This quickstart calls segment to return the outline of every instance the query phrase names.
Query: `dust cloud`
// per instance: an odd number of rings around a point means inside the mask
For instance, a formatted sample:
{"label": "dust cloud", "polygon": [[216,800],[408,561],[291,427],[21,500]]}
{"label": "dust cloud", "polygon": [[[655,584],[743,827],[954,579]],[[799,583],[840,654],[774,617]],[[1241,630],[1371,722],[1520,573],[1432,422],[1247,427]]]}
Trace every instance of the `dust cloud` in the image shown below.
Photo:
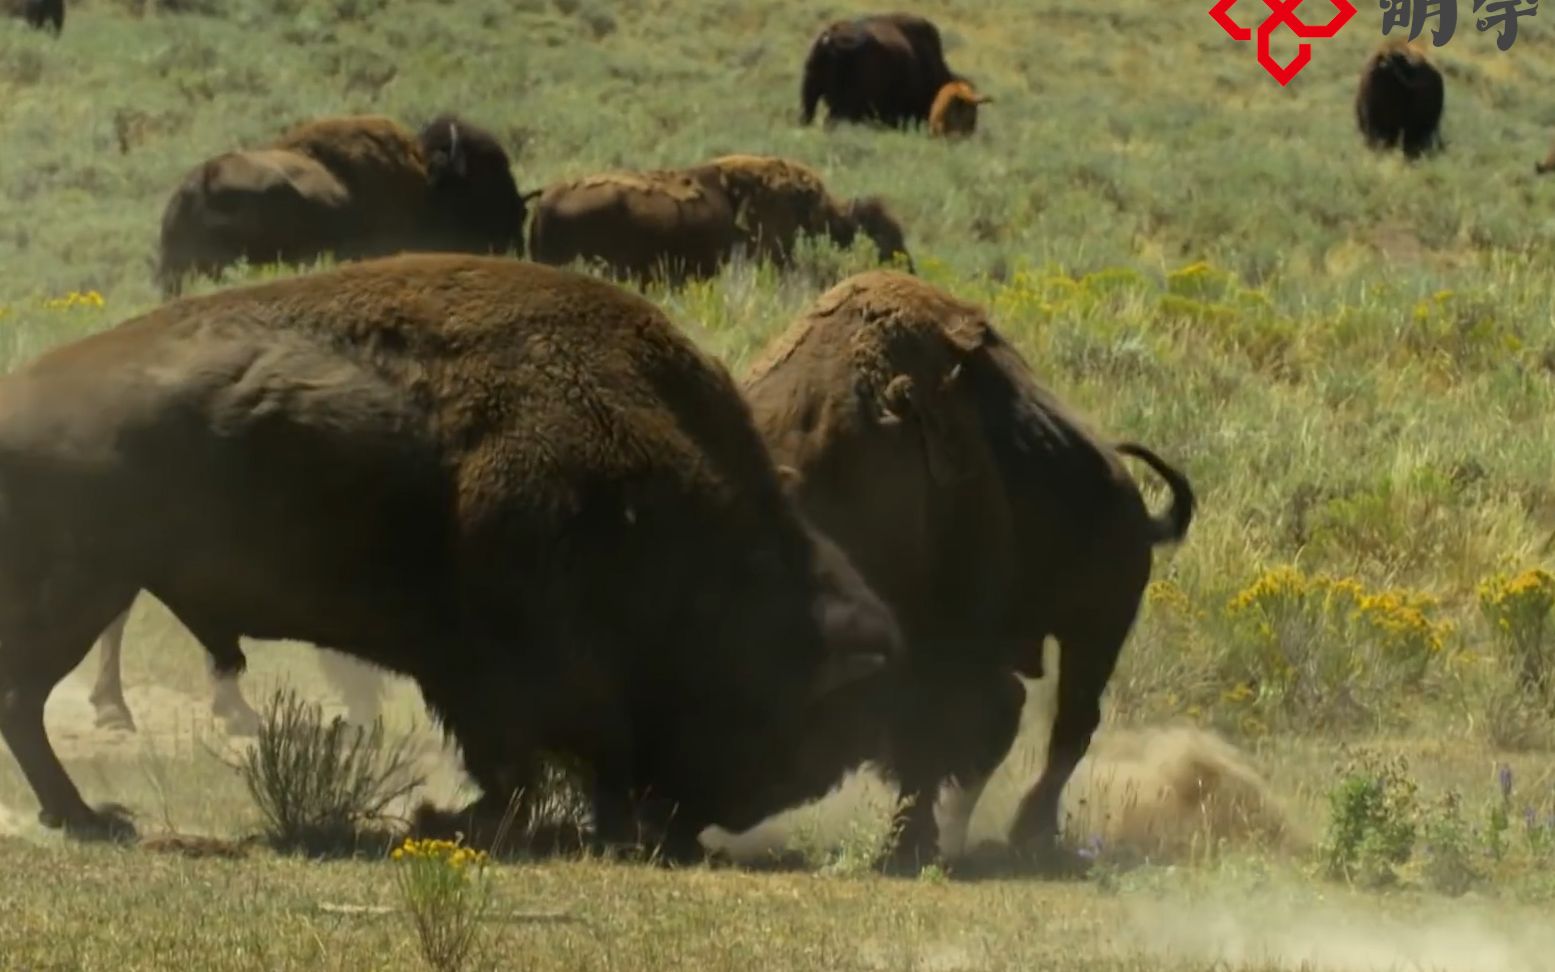
{"label": "dust cloud", "polygon": [[1498,903],[1460,899],[1448,902],[1411,899],[1408,911],[1389,910],[1386,903],[1341,893],[1330,900],[1281,896],[1270,894],[1218,899],[1126,902],[1128,924],[1121,943],[1160,959],[1319,972],[1530,972],[1549,969],[1555,949],[1555,934],[1545,912]]}
{"label": "dust cloud", "polygon": [[1066,832],[1082,839],[1098,838],[1103,849],[1125,849],[1160,861],[1185,859],[1218,843],[1258,842],[1266,846],[1301,846],[1306,840],[1293,829],[1265,779],[1239,749],[1215,734],[1191,726],[1118,730],[1100,733],[1065,790],[1064,807]]}

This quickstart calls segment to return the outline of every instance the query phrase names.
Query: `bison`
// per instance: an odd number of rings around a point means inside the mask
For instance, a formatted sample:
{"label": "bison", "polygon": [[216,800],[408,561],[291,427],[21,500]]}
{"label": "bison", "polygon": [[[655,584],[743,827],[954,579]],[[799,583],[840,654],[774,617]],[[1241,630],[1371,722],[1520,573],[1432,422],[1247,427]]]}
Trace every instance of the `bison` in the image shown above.
{"label": "bison", "polygon": [[[129,613],[128,608],[100,635],[97,644],[100,649],[98,674],[89,697],[97,727],[130,732],[136,731],[136,725],[123,692],[122,679],[122,640]],[[378,677],[337,653],[326,651],[320,654],[321,667],[327,679],[340,691],[346,706],[346,720],[360,724],[371,723],[378,713],[382,683]],[[252,735],[258,731],[261,719],[244,696],[235,676],[218,674],[209,669],[212,696],[211,713],[223,722],[228,732],[237,735]]]}
{"label": "bison", "polygon": [[936,96],[931,107],[929,118],[930,134],[935,137],[955,138],[968,136],[974,133],[977,123],[979,106],[992,102],[992,96],[979,93],[965,82],[950,82],[942,87]]}
{"label": "bison", "polygon": [[559,265],[578,260],[600,261],[611,274],[644,282],[657,277],[677,281],[713,276],[739,250],[787,266],[800,235],[822,235],[842,246],[850,246],[860,231],[873,242],[882,261],[900,259],[911,269],[902,228],[878,196],[861,197],[844,202],[830,195],[818,173],[798,162],[771,156],[729,155],[687,169],[611,172],[551,185],[540,195],[530,227],[529,253],[537,261]]}
{"label": "bison", "polygon": [[23,17],[30,27],[38,29],[51,28],[56,37],[62,34],[65,16],[65,0],[0,0],[0,13]]}
{"label": "bison", "polygon": [[[897,862],[916,867],[936,855],[935,800],[943,781],[959,784],[944,840],[946,855],[959,852],[974,802],[1015,739],[1026,692],[1016,676],[1042,677],[1045,638],[1059,641],[1058,701],[1046,768],[1019,808],[1011,843],[1051,864],[1061,791],[1085,752],[1100,719],[1099,700],[1135,618],[1157,545],[1183,540],[1193,516],[1194,496],[1185,477],[1140,444],[1108,445],[1036,381],[1022,357],[992,326],[983,310],[903,273],[875,271],[848,278],[824,294],[754,362],[742,384],[774,461],[793,469],[801,508],[813,524],[833,539],[895,612],[910,647],[883,766],[911,799],[895,853]],[[1141,459],[1169,484],[1174,498],[1166,514],[1153,517],[1119,458],[1126,455]]]}
{"label": "bison", "polygon": [[1555,170],[1555,146],[1552,149],[1543,161],[1535,163],[1535,173],[1541,175]]}
{"label": "bison", "polygon": [[87,806],[51,748],[42,719],[46,697],[141,590],[154,595],[190,630],[223,676],[245,668],[239,638],[294,640],[330,648],[413,679],[483,793],[476,806],[505,808],[542,749],[589,768],[601,833],[634,838],[633,793],[646,789],[677,808],[662,837],[666,860],[701,852],[696,833],[713,824],[736,832],[838,783],[851,752],[814,732],[844,725],[839,704],[891,671],[903,649],[895,619],[834,544],[811,528],[784,487],[733,378],[647,301],[599,279],[509,258],[411,253],[173,301],[105,331],[54,349],[0,380],[0,732],[38,798],[43,823],[85,837],[134,833],[122,808]]}
{"label": "bison", "polygon": [[162,218],[158,277],[164,296],[177,296],[190,273],[213,277],[237,260],[302,264],[331,253],[338,260],[366,259],[414,249],[480,253],[522,251],[526,205],[514,182],[507,154],[489,133],[456,117],[443,115],[414,134],[386,116],[351,116],[320,119],[294,127],[264,148],[232,151],[213,157],[191,171],[168,201]]}
{"label": "bison", "polygon": [[935,24],[922,16],[904,13],[892,13],[831,22],[814,37],[804,65],[801,92],[801,124],[810,125],[822,101],[828,108],[827,122],[874,122],[901,129],[927,121],[935,95],[948,83],[967,80],[949,69],[945,61],[941,36]]}
{"label": "bison", "polygon": [[1367,59],[1360,75],[1355,103],[1357,125],[1368,146],[1375,150],[1401,148],[1405,156],[1412,160],[1442,147],[1439,125],[1444,105],[1444,88],[1442,75],[1420,46],[1398,39],[1381,43]]}

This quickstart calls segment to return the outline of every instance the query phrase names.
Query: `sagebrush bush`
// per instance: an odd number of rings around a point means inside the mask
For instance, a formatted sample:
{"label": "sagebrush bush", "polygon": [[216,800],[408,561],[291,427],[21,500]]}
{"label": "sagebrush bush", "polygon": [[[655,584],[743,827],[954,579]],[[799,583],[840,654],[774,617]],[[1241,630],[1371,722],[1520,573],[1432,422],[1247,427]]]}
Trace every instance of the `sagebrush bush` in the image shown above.
{"label": "sagebrush bush", "polygon": [[254,744],[240,755],[235,764],[263,820],[267,837],[278,850],[332,853],[352,850],[365,837],[379,838],[389,821],[385,811],[425,782],[415,767],[408,734],[388,742],[381,718],[369,728],[349,724],[339,716],[326,721],[319,705],[302,702],[289,687],[275,691],[261,713],[261,722]]}

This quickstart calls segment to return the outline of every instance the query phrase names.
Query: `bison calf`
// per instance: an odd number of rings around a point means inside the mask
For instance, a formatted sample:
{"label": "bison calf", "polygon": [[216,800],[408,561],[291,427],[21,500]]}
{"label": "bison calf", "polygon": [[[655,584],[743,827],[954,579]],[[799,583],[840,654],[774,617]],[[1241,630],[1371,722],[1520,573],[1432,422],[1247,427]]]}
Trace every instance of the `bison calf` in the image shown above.
{"label": "bison calf", "polygon": [[632,797],[644,789],[677,808],[663,839],[671,857],[695,853],[697,832],[712,824],[739,831],[837,783],[853,753],[812,737],[848,693],[889,667],[901,648],[894,619],[833,544],[812,531],[787,494],[732,378],[644,299],[592,278],[512,259],[418,253],[177,301],[52,351],[0,379],[0,732],[38,798],[44,823],[87,836],[122,832],[122,815],[88,808],[49,744],[42,716],[49,693],[142,590],[162,601],[207,650],[219,674],[243,669],[239,638],[311,642],[410,677],[459,749],[487,807],[504,808],[542,750],[570,756],[593,772],[596,817],[606,838],[634,837]]}
{"label": "bison calf", "polygon": [[968,83],[958,81],[947,84],[940,89],[931,107],[929,119],[930,132],[932,136],[953,138],[969,136],[975,132],[979,107],[992,102],[992,97],[975,91]]}
{"label": "bison calf", "polygon": [[1441,147],[1439,126],[1444,104],[1443,76],[1430,61],[1422,48],[1401,40],[1390,40],[1379,45],[1367,59],[1360,75],[1355,102],[1357,125],[1368,146],[1373,149],[1390,149],[1400,147],[1407,158],[1414,159]]}
{"label": "bison calf", "polygon": [[540,196],[530,230],[529,249],[534,260],[559,265],[578,260],[599,261],[611,274],[644,282],[658,277],[676,282],[713,276],[738,250],[780,266],[789,266],[800,236],[820,236],[846,248],[860,232],[873,242],[882,262],[900,259],[911,269],[904,231],[879,197],[872,196],[843,201],[832,196],[815,170],[791,160],[770,156],[728,155],[688,169],[606,173],[548,187]]}
{"label": "bison calf", "polygon": [[492,135],[469,123],[445,114],[415,134],[383,116],[353,116],[315,120],[292,128],[265,148],[233,151],[211,158],[190,172],[166,204],[161,225],[158,279],[165,296],[177,296],[188,274],[214,276],[238,260],[302,264],[328,254],[344,261],[418,250],[480,253],[522,251],[526,205],[511,175],[509,157]]}
{"label": "bison calf", "polygon": [[[752,366],[743,385],[774,459],[797,471],[799,499],[807,517],[838,544],[895,611],[909,642],[909,660],[896,693],[897,713],[884,765],[913,799],[897,850],[897,861],[915,867],[936,855],[935,799],[943,782],[960,784],[945,840],[948,853],[959,852],[976,796],[1014,742],[1025,695],[1017,676],[1043,676],[1042,646],[1050,635],[1059,642],[1058,704],[1046,768],[1019,810],[1012,842],[1048,853],[1057,834],[1059,798],[1100,720],[1099,700],[1136,616],[1157,544],[1182,540],[1192,519],[1194,498],[1186,478],[1142,446],[1106,444],[1036,381],[1020,354],[993,328],[983,310],[900,272],[876,271],[849,278],[822,295]],[[1142,459],[1169,484],[1174,498],[1166,515],[1152,516],[1122,462],[1125,454]]]}

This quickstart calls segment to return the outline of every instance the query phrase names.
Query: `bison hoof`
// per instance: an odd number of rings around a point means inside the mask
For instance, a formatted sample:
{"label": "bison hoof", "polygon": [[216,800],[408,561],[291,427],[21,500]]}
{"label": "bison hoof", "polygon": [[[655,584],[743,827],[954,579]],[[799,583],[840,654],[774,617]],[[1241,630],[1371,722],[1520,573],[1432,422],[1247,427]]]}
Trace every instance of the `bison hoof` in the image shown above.
{"label": "bison hoof", "polygon": [[51,829],[62,829],[69,838],[90,842],[132,842],[138,838],[129,809],[117,804],[106,804],[94,810],[86,809],[82,813],[69,817],[63,817],[43,811],[39,815],[40,824]]}
{"label": "bison hoof", "polygon": [[99,707],[94,721],[97,728],[111,731],[133,733],[138,730],[132,716],[126,707],[118,704],[110,704]]}

